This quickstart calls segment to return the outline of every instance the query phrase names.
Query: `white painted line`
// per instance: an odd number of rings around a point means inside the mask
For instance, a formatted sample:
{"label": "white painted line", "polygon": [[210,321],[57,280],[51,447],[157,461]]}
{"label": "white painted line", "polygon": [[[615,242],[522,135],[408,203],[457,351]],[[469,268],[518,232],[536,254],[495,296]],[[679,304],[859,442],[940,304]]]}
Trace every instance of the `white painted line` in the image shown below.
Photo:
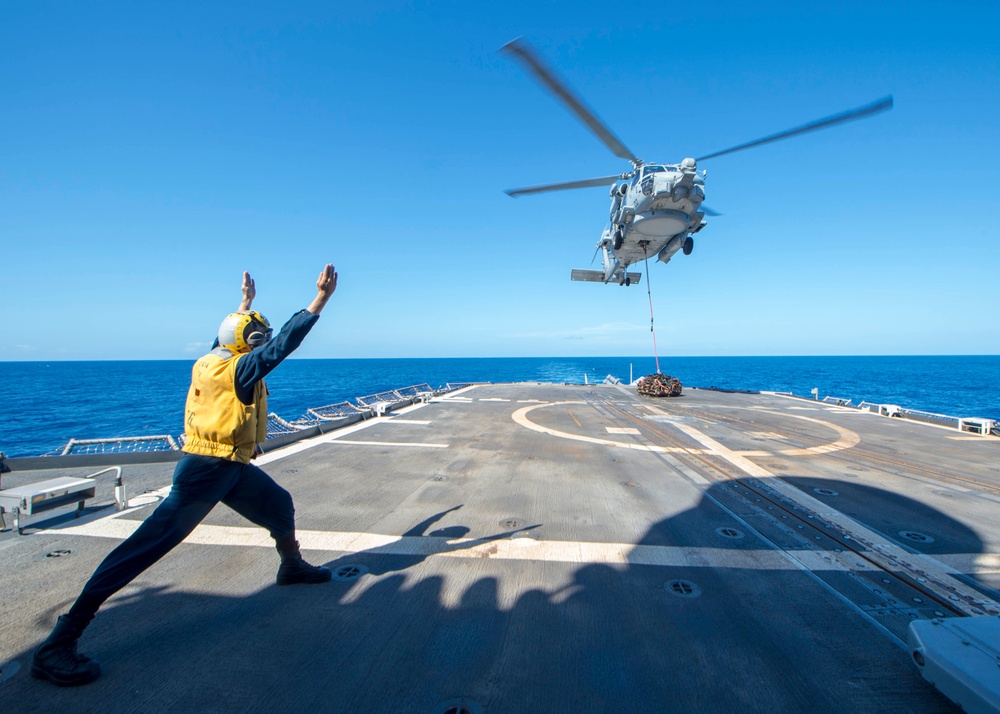
{"label": "white painted line", "polygon": [[605,427],[607,432],[610,434],[635,435],[640,435],[640,431],[638,429],[629,427]]}
{"label": "white painted line", "polygon": [[[861,442],[860,436],[855,432],[846,428],[830,422],[798,414],[788,414],[772,408],[756,406],[746,408],[761,411],[779,416],[784,416],[821,425],[837,432],[839,436],[837,440],[829,443],[807,448],[796,448],[780,449],[772,451],[751,451],[739,452],[744,456],[772,456],[776,455],[801,456],[824,454],[851,448]],[[789,409],[804,409],[801,407],[789,407]],[[728,407],[724,408],[742,409],[743,407]],[[778,438],[788,438],[779,436]]]}
{"label": "white painted line", "polygon": [[470,403],[474,401],[472,398],[462,397],[439,397],[437,398],[432,398],[430,401],[433,403],[447,403],[451,402],[456,403]]}
{"label": "white painted line", "polygon": [[452,396],[457,397],[473,390],[479,386],[485,386],[481,385],[473,384],[448,393],[446,394]]}
{"label": "white painted line", "polygon": [[522,400],[517,400],[517,403],[525,404],[528,403],[544,403],[544,401],[543,400],[535,399],[524,399]]}
{"label": "white painted line", "polygon": [[773,475],[767,470],[750,461],[740,454],[730,450],[717,441],[689,425],[677,422],[673,426],[700,443],[707,448],[710,454],[721,457],[739,468],[748,474],[759,477],[772,477]]}
{"label": "white painted line", "polygon": [[[627,564],[672,567],[721,568],[766,571],[788,571],[804,569],[814,572],[847,570],[846,566],[824,551],[797,551],[793,554],[773,549],[744,549],[539,540],[529,537],[518,538],[498,537],[450,539],[430,536],[400,536],[355,532],[299,530],[297,536],[303,550],[343,553],[360,553],[477,559],[576,563]],[[273,549],[273,541],[265,529],[253,527],[218,526],[201,524],[184,541],[190,544],[264,548]],[[66,535],[124,540],[137,529],[142,521],[120,519],[114,514],[97,520],[52,528],[45,531]],[[977,557],[977,554],[950,554],[952,558]],[[997,565],[992,562],[982,562],[985,571]],[[869,564],[849,569],[870,569]]]}
{"label": "white painted line", "polygon": [[[333,442],[360,431],[398,418],[398,416],[371,418],[343,428],[315,437],[302,440],[263,455],[257,458],[254,463],[259,466],[274,462],[317,446]],[[399,410],[394,414],[405,415],[425,407],[426,403],[417,403]]]}
{"label": "white painted line", "polygon": [[449,444],[431,443],[395,442],[371,441],[349,440],[338,439],[333,441],[327,442],[331,445],[357,445],[387,447],[385,446],[398,447],[448,448]]}
{"label": "white painted line", "polygon": [[[936,584],[939,593],[944,589],[952,590],[958,594],[968,595],[962,606],[972,608],[969,604],[978,600],[995,609],[1000,605],[976,592],[963,587],[954,591],[958,581],[948,576],[958,574],[955,569],[929,555],[914,554],[825,503],[805,493],[795,486],[775,477],[770,471],[748,460],[744,454],[737,454],[711,438],[688,425],[676,423],[677,428],[708,448],[711,453],[728,461],[750,475],[767,479],[767,487],[807,510],[838,526],[869,553],[869,558],[875,558],[888,568],[908,571],[915,576],[919,572],[929,584]],[[803,556],[811,551],[784,551],[788,557],[797,561],[807,570],[815,570],[811,555]],[[819,421],[806,417],[796,417],[813,421]]]}
{"label": "white painted line", "polygon": [[[577,563],[626,564],[672,567],[726,568],[765,571],[796,571],[799,567],[775,550],[768,549],[741,549],[677,546],[660,546],[613,543],[538,540],[530,537],[517,538],[501,537],[447,539],[433,536],[395,536],[369,533],[299,530],[296,534],[303,550],[343,553],[362,553],[452,558]],[[273,541],[263,528],[220,526],[200,524],[185,540],[187,544],[254,547],[273,549]],[[99,521],[50,529],[58,534],[123,540],[136,530],[142,521],[115,519],[103,519]]]}
{"label": "white painted line", "polygon": [[[778,454],[790,456],[801,456],[823,454],[852,448],[861,442],[861,437],[855,432],[831,422],[800,415],[787,415],[793,418],[818,424],[838,432],[839,438],[833,442],[812,447],[802,448],[793,448],[777,450]],[[781,412],[770,412],[779,415]]]}
{"label": "white painted line", "polygon": [[542,426],[531,421],[526,415],[531,411],[543,407],[560,406],[570,404],[579,405],[588,404],[583,401],[565,401],[523,407],[515,411],[511,416],[515,422],[531,430],[561,438],[607,446],[657,453],[683,452],[688,453],[699,453],[699,450],[692,450],[676,447],[665,447],[654,445],[629,442],[620,442],[611,440],[568,433]]}
{"label": "white painted line", "polygon": [[499,398],[481,398],[477,401],[484,402],[509,402],[509,399]]}

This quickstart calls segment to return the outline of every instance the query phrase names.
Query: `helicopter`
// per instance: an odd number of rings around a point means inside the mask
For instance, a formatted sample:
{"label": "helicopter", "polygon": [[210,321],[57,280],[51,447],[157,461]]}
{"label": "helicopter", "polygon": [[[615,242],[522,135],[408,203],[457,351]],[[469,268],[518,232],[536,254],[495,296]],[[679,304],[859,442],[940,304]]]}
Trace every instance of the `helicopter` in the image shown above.
{"label": "helicopter", "polygon": [[520,62],[585,125],[614,155],[631,163],[631,170],[610,176],[507,190],[510,197],[553,191],[604,186],[610,186],[610,218],[597,244],[594,255],[603,254],[603,270],[571,270],[571,280],[628,286],[640,282],[641,273],[627,271],[630,266],[654,257],[665,264],[679,251],[690,256],[694,247],[693,236],[708,225],[704,217],[721,215],[704,205],[706,172],[698,170],[699,162],[876,114],[893,108],[893,100],[891,95],[869,104],[697,158],[685,158],[679,163],[652,163],[641,160],[622,143],[611,131],[545,63],[526,42],[519,38],[503,46],[500,51]]}

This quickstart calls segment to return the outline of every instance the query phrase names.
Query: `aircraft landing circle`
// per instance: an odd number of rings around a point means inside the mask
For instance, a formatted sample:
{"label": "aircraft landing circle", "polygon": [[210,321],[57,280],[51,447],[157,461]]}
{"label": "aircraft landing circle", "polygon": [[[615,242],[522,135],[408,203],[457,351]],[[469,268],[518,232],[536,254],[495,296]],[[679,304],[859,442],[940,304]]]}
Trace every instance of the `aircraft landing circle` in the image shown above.
{"label": "aircraft landing circle", "polygon": [[[528,429],[560,438],[620,448],[658,453],[673,453],[693,450],[677,447],[670,447],[621,441],[566,432],[539,424],[528,417],[529,413],[537,409],[574,405],[588,405],[586,401],[561,401],[557,402],[528,405],[516,410],[512,415],[512,419],[518,424]],[[824,420],[799,415],[767,410],[770,413],[813,423],[829,428],[838,434],[838,438],[828,443],[804,448],[791,448],[768,450],[741,451],[739,456],[770,456],[774,455],[797,456],[820,455],[851,448],[860,443],[860,437],[856,432]],[[756,413],[763,411],[758,409]]]}

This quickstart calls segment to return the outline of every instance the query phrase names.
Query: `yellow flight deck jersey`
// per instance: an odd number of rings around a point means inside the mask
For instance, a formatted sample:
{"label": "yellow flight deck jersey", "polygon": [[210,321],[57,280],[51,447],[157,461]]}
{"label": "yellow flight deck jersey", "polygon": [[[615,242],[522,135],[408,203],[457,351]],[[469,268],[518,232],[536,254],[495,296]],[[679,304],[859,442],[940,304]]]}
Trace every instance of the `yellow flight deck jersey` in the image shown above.
{"label": "yellow flight deck jersey", "polygon": [[185,444],[182,450],[186,453],[218,457],[242,463],[249,463],[255,452],[257,444],[266,441],[267,411],[267,392],[264,380],[259,380],[254,387],[253,403],[249,405],[242,403],[236,393],[236,367],[241,355],[224,358],[210,352],[195,363],[185,409]]}

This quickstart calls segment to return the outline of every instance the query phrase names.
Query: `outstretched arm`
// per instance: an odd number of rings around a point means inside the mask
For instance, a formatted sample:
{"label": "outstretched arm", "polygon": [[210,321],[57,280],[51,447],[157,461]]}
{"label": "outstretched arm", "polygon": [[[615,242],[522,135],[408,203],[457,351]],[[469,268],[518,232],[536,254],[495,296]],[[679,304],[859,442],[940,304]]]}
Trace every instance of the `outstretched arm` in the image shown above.
{"label": "outstretched arm", "polygon": [[251,310],[252,303],[256,295],[255,284],[249,273],[245,271],[243,274],[242,285],[242,291],[243,297],[238,312],[243,313],[247,313]]}
{"label": "outstretched arm", "polygon": [[[326,264],[317,281],[317,294],[308,308],[297,313],[289,319],[274,338],[266,344],[253,350],[239,359],[236,370],[236,392],[240,400],[245,404],[252,404],[255,383],[262,379],[299,346],[312,327],[318,320],[320,313],[336,289],[338,276],[332,265]],[[249,284],[249,294],[251,301],[254,294],[252,282],[246,274],[244,285],[245,289]]]}
{"label": "outstretched arm", "polygon": [[319,315],[335,291],[337,286],[338,276],[332,264],[327,264],[324,268],[316,282],[317,294],[311,304],[307,307],[307,311],[315,315]]}

